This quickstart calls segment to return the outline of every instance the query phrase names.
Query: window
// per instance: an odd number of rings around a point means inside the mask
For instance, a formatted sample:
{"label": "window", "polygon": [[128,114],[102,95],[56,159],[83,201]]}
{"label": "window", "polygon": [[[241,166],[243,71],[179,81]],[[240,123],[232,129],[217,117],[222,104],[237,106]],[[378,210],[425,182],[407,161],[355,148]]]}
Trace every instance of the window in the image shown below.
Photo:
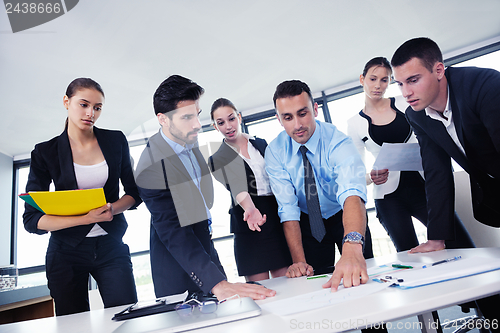
{"label": "window", "polygon": [[[124,214],[128,224],[127,230],[123,238],[123,242],[129,246],[131,253],[150,250],[149,249],[150,222],[151,216],[145,205],[146,204],[141,204],[134,210],[128,210],[124,212]],[[130,154],[134,162],[133,168],[135,167],[146,145],[142,144],[130,147]],[[134,275],[138,274],[134,266]],[[120,196],[124,194],[124,193],[122,188]]]}
{"label": "window", "polygon": [[[29,171],[29,166],[23,166],[15,169],[17,182],[17,194],[14,199],[17,205],[17,211],[16,232],[16,241],[17,246],[16,251],[17,265],[18,269],[21,269],[45,265],[45,255],[50,235],[49,233],[42,235],[32,234],[26,231],[23,224],[24,201],[16,196],[25,192]],[[46,279],[44,269],[38,270],[30,274],[20,275],[18,279],[18,286],[25,286],[42,285],[46,283]]]}
{"label": "window", "polygon": [[461,62],[457,64],[453,65],[453,67],[478,66],[477,67],[491,68],[500,71],[500,51],[496,51],[496,52],[489,53],[476,58]]}
{"label": "window", "polygon": [[[24,212],[24,201],[16,197],[15,199],[18,205],[17,213],[17,268],[23,268],[35,266],[45,265],[45,255],[50,235],[49,233],[42,235],[32,234],[26,231],[23,224],[23,220],[22,216]],[[29,170],[29,166],[25,166],[17,169],[18,189],[17,194],[25,193],[26,184],[28,179]]]}
{"label": "window", "polygon": [[[212,217],[212,233],[213,239],[226,236],[230,234],[229,229],[230,217],[228,213],[231,205],[231,200],[229,191],[213,177],[212,178],[214,189],[214,201],[213,206],[210,210]],[[204,146],[208,145],[210,155],[215,153],[222,142],[223,136],[211,126],[203,129],[205,130],[199,135],[199,139],[198,141],[200,146]],[[208,160],[209,156],[204,156]]]}

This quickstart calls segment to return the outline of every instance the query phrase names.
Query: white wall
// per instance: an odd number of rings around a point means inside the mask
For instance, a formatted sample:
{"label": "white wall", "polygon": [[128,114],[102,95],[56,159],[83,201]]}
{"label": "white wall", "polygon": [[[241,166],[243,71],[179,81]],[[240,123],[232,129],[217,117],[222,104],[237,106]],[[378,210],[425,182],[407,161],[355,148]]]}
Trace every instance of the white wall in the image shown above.
{"label": "white wall", "polygon": [[13,168],[13,158],[0,153],[0,266],[6,265],[10,264],[11,226],[12,194]]}

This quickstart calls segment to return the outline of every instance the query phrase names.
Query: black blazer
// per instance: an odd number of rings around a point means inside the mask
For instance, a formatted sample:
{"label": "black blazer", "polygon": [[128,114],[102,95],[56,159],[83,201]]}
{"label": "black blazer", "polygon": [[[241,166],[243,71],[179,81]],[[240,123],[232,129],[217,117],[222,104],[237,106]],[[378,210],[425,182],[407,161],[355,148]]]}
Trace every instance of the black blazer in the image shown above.
{"label": "black blazer", "polygon": [[[51,182],[53,182],[56,190],[72,190],[78,188],[73,163],[73,159],[67,131],[66,129],[62,134],[48,141],[37,144],[31,154],[30,170],[26,188],[26,192],[33,191],[47,191]],[[94,132],[109,169],[108,179],[104,187],[104,191],[107,202],[114,202],[119,199],[119,182],[120,178],[126,193],[133,197],[137,203],[129,209],[134,209],[142,202],[134,180],[128,144],[125,136],[121,131],[107,130],[94,127]],[[95,224],[90,224],[68,228],[52,232],[52,237],[71,245],[75,246],[83,240]],[[128,226],[123,213],[114,216],[112,221],[98,223],[106,232],[120,241]],[[26,230],[32,233],[43,234],[48,232],[37,228],[38,221],[44,214],[25,202],[25,211],[23,215],[23,220]]]}
{"label": "black blazer", "polygon": [[[239,155],[239,154],[224,142],[220,146],[217,152],[210,156],[208,164],[215,178],[231,192],[232,203],[229,212],[231,215],[231,233],[240,232],[253,233],[248,227],[246,222],[242,223],[244,211],[241,206],[236,203],[236,196],[242,192],[247,192],[253,197],[254,203],[257,198],[257,187],[254,173],[250,167]],[[267,142],[264,139],[256,138],[248,140],[260,153],[264,157]]]}
{"label": "black blazer", "polygon": [[178,156],[159,133],[151,137],[139,160],[135,175],[140,194],[151,214],[150,245],[150,256],[153,282],[156,296],[161,297],[185,292],[187,289],[191,292],[201,290],[208,294],[215,285],[226,278],[224,271],[212,244],[204,201],[209,209],[213,202],[213,186],[210,173],[198,147],[193,150],[202,171],[202,179],[200,185],[203,197]]}
{"label": "black blazer", "polygon": [[466,153],[465,157],[449,135],[442,123],[427,116],[423,110],[416,112],[410,106],[406,111],[407,117],[417,136],[420,145],[424,171],[429,215],[428,234],[430,239],[454,239],[453,221],[454,207],[454,183],[450,156],[470,174],[474,214],[475,218],[485,223],[500,225],[500,216],[493,211],[500,201],[499,187],[500,173],[500,73],[494,70],[468,67],[470,68],[448,68],[445,73],[448,82],[452,115],[459,140]]}

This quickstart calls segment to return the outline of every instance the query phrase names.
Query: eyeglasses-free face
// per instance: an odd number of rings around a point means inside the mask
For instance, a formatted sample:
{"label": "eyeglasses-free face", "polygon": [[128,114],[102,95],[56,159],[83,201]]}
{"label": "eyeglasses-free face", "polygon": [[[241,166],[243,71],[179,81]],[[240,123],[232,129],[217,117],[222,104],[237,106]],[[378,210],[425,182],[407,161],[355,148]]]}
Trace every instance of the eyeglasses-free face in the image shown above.
{"label": "eyeglasses-free face", "polygon": [[[198,307],[200,312],[204,314],[214,313],[217,309],[219,304],[231,299],[236,298],[241,302],[240,295],[236,294],[232,296],[220,301],[216,301],[212,300],[201,302],[196,299],[192,299],[188,300],[181,304],[176,305],[175,309],[177,313],[181,316],[189,316],[193,312],[194,308]],[[195,304],[188,304],[193,303]]]}

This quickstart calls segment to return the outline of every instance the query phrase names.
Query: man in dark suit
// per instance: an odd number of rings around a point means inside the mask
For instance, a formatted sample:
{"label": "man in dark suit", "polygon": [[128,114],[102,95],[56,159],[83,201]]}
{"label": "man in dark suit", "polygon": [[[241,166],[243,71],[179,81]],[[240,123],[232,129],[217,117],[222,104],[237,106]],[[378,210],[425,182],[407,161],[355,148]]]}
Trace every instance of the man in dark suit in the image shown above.
{"label": "man in dark suit", "polygon": [[[445,68],[440,50],[437,44],[428,38],[416,38],[403,43],[395,52],[391,61],[394,72],[394,78],[410,106],[406,111],[406,115],[417,136],[420,146],[424,171],[428,211],[428,241],[412,249],[411,253],[436,251],[444,249],[444,241],[455,239],[454,209],[454,183],[451,157],[470,175],[474,215],[478,221],[496,227],[500,226],[500,211],[497,207],[500,199],[500,73],[496,70],[471,67],[461,68]],[[500,316],[497,309],[500,297],[495,295],[478,301],[478,306],[489,323],[498,322]]]}
{"label": "man in dark suit", "polygon": [[151,137],[139,160],[135,175],[140,194],[151,214],[150,252],[153,282],[156,296],[161,297],[186,292],[202,292],[206,294],[213,293],[219,300],[238,294],[242,297],[249,296],[257,300],[272,296],[276,293],[258,285],[227,282],[225,274],[212,241],[210,233],[210,210],[213,200],[213,192],[211,175],[197,144],[197,137],[201,127],[198,117],[200,112],[199,99],[205,90],[194,82],[181,76],[173,75],[161,83],[154,95],[154,109],[161,127],[159,132]]}
{"label": "man in dark suit", "polygon": [[488,225],[500,227],[500,210],[496,207],[500,201],[500,74],[496,70],[471,67],[461,68],[445,68],[440,50],[436,43],[427,38],[416,38],[406,42],[400,46],[393,56],[394,77],[410,106],[405,113],[419,140],[426,181],[426,189],[429,213],[428,237],[429,241],[413,249],[412,252],[425,252],[444,249],[444,240],[454,239],[454,185],[451,161],[451,157],[470,175],[474,215],[477,220]]}

